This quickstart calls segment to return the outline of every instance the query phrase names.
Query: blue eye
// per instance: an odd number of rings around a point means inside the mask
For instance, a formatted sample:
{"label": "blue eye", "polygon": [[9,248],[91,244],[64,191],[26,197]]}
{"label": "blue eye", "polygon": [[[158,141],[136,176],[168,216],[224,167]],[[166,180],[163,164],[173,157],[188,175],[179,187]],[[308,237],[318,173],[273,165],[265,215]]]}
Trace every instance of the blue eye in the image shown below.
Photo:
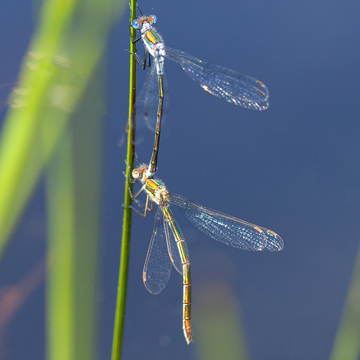
{"label": "blue eye", "polygon": [[155,24],[157,21],[157,17],[154,15],[150,15],[149,18],[152,18],[152,24]]}
{"label": "blue eye", "polygon": [[132,27],[135,29],[139,29],[139,24],[138,19],[135,19],[132,23]]}

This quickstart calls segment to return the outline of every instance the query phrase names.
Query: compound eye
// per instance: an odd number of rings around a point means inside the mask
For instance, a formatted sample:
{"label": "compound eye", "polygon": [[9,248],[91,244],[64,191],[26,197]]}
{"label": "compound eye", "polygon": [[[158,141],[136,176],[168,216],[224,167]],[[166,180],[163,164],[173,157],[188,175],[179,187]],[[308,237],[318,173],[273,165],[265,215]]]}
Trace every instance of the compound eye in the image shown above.
{"label": "compound eye", "polygon": [[151,21],[151,25],[156,23],[157,21],[157,17],[155,15],[151,15],[148,17],[149,21],[150,23]]}
{"label": "compound eye", "polygon": [[140,28],[140,24],[138,20],[139,19],[135,19],[132,23],[132,27],[137,30]]}
{"label": "compound eye", "polygon": [[132,175],[134,179],[138,179],[139,177],[139,173],[138,169],[133,169],[132,174]]}

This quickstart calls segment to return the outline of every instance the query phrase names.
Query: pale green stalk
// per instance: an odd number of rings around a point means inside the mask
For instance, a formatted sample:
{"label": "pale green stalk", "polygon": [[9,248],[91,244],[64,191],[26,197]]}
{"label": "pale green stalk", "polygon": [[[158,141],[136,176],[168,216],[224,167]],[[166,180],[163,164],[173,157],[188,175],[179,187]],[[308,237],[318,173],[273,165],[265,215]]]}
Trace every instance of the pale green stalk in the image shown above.
{"label": "pale green stalk", "polygon": [[46,152],[42,153],[37,146],[39,142],[38,134],[41,120],[40,112],[43,108],[44,100],[60,68],[53,64],[53,58],[58,52],[65,39],[70,21],[73,16],[76,0],[46,0],[43,5],[40,17],[40,24],[30,47],[30,51],[24,60],[18,90],[13,95],[11,103],[13,107],[9,112],[2,130],[0,148],[0,254],[2,254],[5,246],[23,208],[35,184],[44,160],[49,156]]}
{"label": "pale green stalk", "polygon": [[[93,107],[100,99],[96,95],[85,105],[86,115],[77,113],[78,103],[83,97],[90,81],[94,84],[96,69],[101,61],[107,42],[108,32],[115,14],[119,13],[117,0],[44,0],[39,18],[39,25],[22,68],[18,86],[10,101],[11,106],[1,133],[0,146],[0,254],[1,256],[18,221],[45,166],[54,158],[55,163],[49,164],[48,182],[49,228],[49,277],[47,285],[47,359],[87,360],[96,359],[96,304],[98,295],[96,291],[96,268],[98,225],[98,185],[100,174],[99,151],[93,152],[99,145],[100,130],[99,119],[103,113],[102,106]],[[70,118],[79,120],[82,115],[83,120],[74,134],[68,127]],[[75,158],[79,154],[88,154],[86,158]],[[122,2],[123,10],[127,3]]]}
{"label": "pale green stalk", "polygon": [[49,251],[50,255],[49,270],[47,322],[48,326],[48,359],[89,360],[97,358],[97,289],[99,234],[99,216],[101,161],[101,120],[104,113],[104,85],[105,75],[103,70],[101,75],[93,78],[92,85],[85,93],[79,109],[59,141],[53,158],[48,167],[47,176],[49,212]]}
{"label": "pale green stalk", "polygon": [[334,342],[333,349],[330,360],[358,360],[360,353],[360,250],[359,250],[356,261],[351,282],[349,288],[343,311],[341,322]]}
{"label": "pale green stalk", "polygon": [[[233,360],[245,360],[249,359],[241,310],[229,277],[225,271],[224,264],[217,263],[215,259],[215,269],[217,264],[221,275],[214,275],[211,269],[204,270],[208,275],[206,279],[198,283],[198,288],[194,289],[194,306],[197,310],[193,317],[195,325],[195,338],[199,360],[216,360],[220,359]],[[220,260],[226,261],[225,257]]]}
{"label": "pale green stalk", "polygon": [[69,128],[63,135],[47,171],[48,222],[49,220],[48,231],[49,245],[47,299],[47,358],[52,360],[75,359],[75,293],[74,289],[75,283],[74,275],[75,271],[75,202],[74,185],[72,139]]}
{"label": "pale green stalk", "polygon": [[[15,90],[10,101],[11,107],[8,113],[1,133],[0,146],[0,254],[1,256],[12,232],[38,180],[44,166],[51,157],[58,140],[94,72],[96,66],[100,60],[106,45],[108,32],[113,19],[119,8],[114,8],[115,0],[45,0],[39,18],[39,25],[36,31],[27,56],[24,60],[18,86]],[[75,13],[79,14],[73,23]],[[123,10],[126,3],[121,2]]]}

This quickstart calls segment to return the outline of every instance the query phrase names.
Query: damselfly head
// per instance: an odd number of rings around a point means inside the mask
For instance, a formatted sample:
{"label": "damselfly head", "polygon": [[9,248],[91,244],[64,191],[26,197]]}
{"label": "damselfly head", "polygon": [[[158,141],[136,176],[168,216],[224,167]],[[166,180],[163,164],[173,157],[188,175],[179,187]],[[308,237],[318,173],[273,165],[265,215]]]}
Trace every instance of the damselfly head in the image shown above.
{"label": "damselfly head", "polygon": [[134,20],[132,23],[132,27],[136,30],[141,30],[142,28],[145,24],[149,24],[150,26],[156,23],[157,21],[157,19],[155,15],[150,15],[148,16],[144,15],[139,18]]}
{"label": "damselfly head", "polygon": [[138,167],[133,169],[132,173],[132,177],[135,179],[139,179],[142,178],[148,169],[148,165],[144,164],[142,164]]}

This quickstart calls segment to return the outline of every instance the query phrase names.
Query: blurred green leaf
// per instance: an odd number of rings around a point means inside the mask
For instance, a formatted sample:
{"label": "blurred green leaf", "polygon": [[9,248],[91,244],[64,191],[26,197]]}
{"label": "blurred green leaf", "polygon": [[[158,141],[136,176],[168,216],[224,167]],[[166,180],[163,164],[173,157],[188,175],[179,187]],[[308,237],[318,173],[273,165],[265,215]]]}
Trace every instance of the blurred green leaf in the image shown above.
{"label": "blurred green leaf", "polygon": [[43,170],[47,166],[49,225],[49,274],[47,291],[48,359],[96,359],[96,307],[97,261],[99,226],[99,190],[101,171],[100,161],[101,149],[101,119],[104,113],[105,71],[104,67],[98,81],[96,72],[103,59],[111,24],[125,7],[127,3],[110,0],[45,0],[41,8],[38,28],[35,32],[28,54],[24,59],[18,87],[14,91],[10,100],[11,106],[1,133],[0,146],[0,252],[1,256],[36,185]]}
{"label": "blurred green leaf", "polygon": [[10,100],[11,106],[2,130],[0,145],[0,254],[2,254],[12,232],[38,180],[44,165],[49,161],[59,138],[84,91],[105,49],[109,30],[115,15],[124,9],[125,2],[121,2],[121,8],[115,0],[94,1],[78,0],[46,0],[42,6],[38,28],[31,43],[30,50],[24,60],[18,86],[14,91]]}
{"label": "blurred green leaf", "polygon": [[354,268],[353,277],[348,292],[343,312],[341,321],[334,343],[333,349],[330,360],[356,360],[359,358],[360,348],[360,252],[359,250]]}

